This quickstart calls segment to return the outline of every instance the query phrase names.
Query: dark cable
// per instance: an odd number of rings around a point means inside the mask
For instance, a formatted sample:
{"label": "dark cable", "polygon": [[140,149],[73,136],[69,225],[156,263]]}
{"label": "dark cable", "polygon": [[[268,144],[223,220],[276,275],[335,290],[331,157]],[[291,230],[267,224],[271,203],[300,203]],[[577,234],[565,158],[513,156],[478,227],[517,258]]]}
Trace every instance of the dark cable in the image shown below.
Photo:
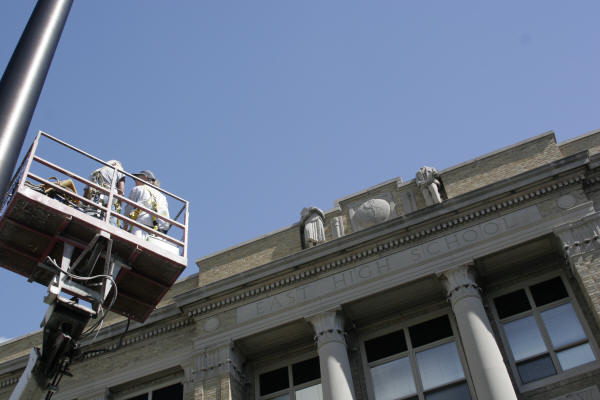
{"label": "dark cable", "polygon": [[82,333],[81,337],[84,338],[88,336],[101,324],[108,313],[112,308],[115,302],[118,295],[118,290],[117,285],[112,276],[102,274],[89,277],[82,277],[63,270],[53,259],[48,256],[47,259],[54,267],[74,280],[88,281],[96,279],[103,278],[111,281],[113,285],[114,291],[111,301],[109,305],[106,310],[102,312],[102,315],[96,323],[86,331]]}
{"label": "dark cable", "polygon": [[113,352],[118,350],[122,347],[123,341],[124,338],[129,329],[131,320],[132,319],[128,318],[127,321],[126,327],[124,331],[120,336],[118,344],[116,348],[112,349],[107,348],[92,350],[87,351],[80,354],[77,358],[78,360],[84,358],[87,354],[100,353],[108,353]]}

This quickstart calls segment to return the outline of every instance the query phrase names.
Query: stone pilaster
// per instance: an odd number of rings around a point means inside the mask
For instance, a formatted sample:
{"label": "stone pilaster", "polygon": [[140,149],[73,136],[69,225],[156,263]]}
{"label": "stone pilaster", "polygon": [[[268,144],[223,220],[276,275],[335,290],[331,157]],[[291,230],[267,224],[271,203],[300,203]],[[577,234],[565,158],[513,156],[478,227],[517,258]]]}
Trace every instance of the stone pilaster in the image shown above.
{"label": "stone pilaster", "polygon": [[479,289],[469,266],[463,265],[440,274],[440,278],[445,288],[455,316],[477,398],[481,400],[504,400],[517,399],[517,397],[501,353],[492,331],[490,323],[484,308]]}
{"label": "stone pilaster", "polygon": [[324,400],[354,400],[355,396],[349,360],[344,333],[344,320],[338,309],[325,312],[306,318],[312,324],[315,334],[315,338],[317,345],[320,364],[321,376],[321,381]]}
{"label": "stone pilaster", "polygon": [[244,360],[240,353],[236,350],[232,343],[228,343],[205,349],[190,362],[186,364],[182,365],[185,374],[184,389],[184,400],[242,400],[243,396],[243,383],[245,378],[242,373],[242,364]]}
{"label": "stone pilaster", "polygon": [[600,213],[596,213],[585,217],[578,221],[557,227],[554,232],[561,242],[563,253],[570,266],[571,272],[581,288],[587,303],[594,312],[596,320],[600,323]]}
{"label": "stone pilaster", "polygon": [[196,363],[194,360],[190,360],[181,364],[181,368],[183,369],[184,373],[184,378],[182,382],[183,388],[183,400],[195,400],[197,397],[195,393],[196,385],[196,379],[195,381],[196,373]]}

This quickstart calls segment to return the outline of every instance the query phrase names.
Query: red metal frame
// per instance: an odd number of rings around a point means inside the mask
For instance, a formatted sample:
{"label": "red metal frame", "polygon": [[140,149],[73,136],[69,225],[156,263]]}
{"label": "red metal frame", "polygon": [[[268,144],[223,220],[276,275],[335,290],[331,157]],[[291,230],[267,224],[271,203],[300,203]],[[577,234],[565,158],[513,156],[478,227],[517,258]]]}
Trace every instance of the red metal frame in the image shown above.
{"label": "red metal frame", "polygon": [[[183,217],[183,223],[159,215],[154,211],[131,201],[127,197],[119,195],[115,190],[110,191],[88,180],[80,175],[68,170],[37,155],[36,152],[40,144],[40,139],[44,137],[98,163],[112,167],[102,160],[40,130],[25,159],[25,166],[16,190],[20,192],[25,186],[25,182],[30,179],[53,188],[86,204],[93,206],[106,213],[105,221],[108,222],[113,216],[167,241],[181,248],[182,258],[187,259],[188,222],[189,218],[189,204],[186,200],[152,184],[144,183],[163,193],[169,200],[176,200],[182,203]],[[121,201],[132,205],[182,230],[183,234],[180,240],[166,234],[156,231],[152,228],[139,223],[121,214],[116,213],[111,207],[104,207],[78,194],[73,193],[31,172],[31,167],[34,162],[38,163],[108,195],[110,204],[113,197]],[[141,180],[137,177],[125,171],[120,171],[136,182]]]}
{"label": "red metal frame", "polygon": [[[0,210],[0,247],[8,249],[24,262],[42,264],[58,245],[67,243],[81,249],[86,247],[89,236],[103,231],[109,234],[112,241],[118,244],[119,257],[127,262],[130,267],[121,269],[116,281],[123,281],[125,292],[119,291],[118,302],[122,306],[115,306],[115,311],[125,315],[133,314],[133,318],[139,321],[145,320],[187,265],[189,206],[187,201],[156,186],[150,185],[166,196],[172,208],[176,202],[182,205],[175,219],[183,218],[183,222],[161,216],[152,210],[142,206],[117,193],[115,189],[106,189],[90,181],[82,176],[38,155],[38,149],[43,149],[42,138],[55,142],[73,152],[74,156],[86,157],[100,164],[112,167],[105,162],[71,145],[40,131],[12,181],[8,195]],[[174,237],[157,231],[113,210],[111,206],[113,198],[125,203],[130,204],[180,229],[181,237]],[[40,164],[42,170],[50,169],[54,175],[68,177],[76,184],[94,188],[108,197],[108,206],[104,206],[51,182],[31,169]],[[180,254],[167,251],[111,223],[111,217],[115,217],[177,247]],[[44,192],[37,189],[38,185],[43,185],[104,213],[103,219],[88,214],[81,209],[47,196]],[[0,259],[0,265],[23,275],[31,274],[30,279],[41,283],[45,278],[40,278],[24,264],[21,270],[9,267]],[[28,238],[39,247],[27,254],[27,248],[19,249],[21,237]],[[119,171],[136,182],[141,180],[126,171]],[[7,258],[6,263],[18,263],[12,258]],[[150,298],[154,303],[147,303]]]}

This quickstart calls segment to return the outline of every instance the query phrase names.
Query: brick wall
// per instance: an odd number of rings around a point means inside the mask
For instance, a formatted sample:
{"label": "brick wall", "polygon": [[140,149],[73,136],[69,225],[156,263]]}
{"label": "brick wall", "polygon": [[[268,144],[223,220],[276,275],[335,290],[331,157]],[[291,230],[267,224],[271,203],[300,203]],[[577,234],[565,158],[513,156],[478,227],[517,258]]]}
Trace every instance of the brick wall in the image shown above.
{"label": "brick wall", "polygon": [[592,310],[597,322],[600,324],[600,251],[596,250],[595,252],[579,257],[572,261],[574,276],[585,295],[585,299]]}
{"label": "brick wall", "polygon": [[564,157],[561,153],[552,133],[548,133],[518,144],[478,158],[440,172],[442,179],[449,198],[474,190],[546,164]]}
{"label": "brick wall", "polygon": [[245,271],[297,252],[301,250],[300,229],[298,225],[293,225],[292,227],[276,232],[209,257],[197,261],[197,265],[199,269],[198,280],[199,287]]}
{"label": "brick wall", "polygon": [[570,140],[560,143],[559,146],[561,152],[564,156],[568,156],[585,150],[589,150],[593,154],[600,152],[600,130],[597,130],[584,135],[579,136]]}

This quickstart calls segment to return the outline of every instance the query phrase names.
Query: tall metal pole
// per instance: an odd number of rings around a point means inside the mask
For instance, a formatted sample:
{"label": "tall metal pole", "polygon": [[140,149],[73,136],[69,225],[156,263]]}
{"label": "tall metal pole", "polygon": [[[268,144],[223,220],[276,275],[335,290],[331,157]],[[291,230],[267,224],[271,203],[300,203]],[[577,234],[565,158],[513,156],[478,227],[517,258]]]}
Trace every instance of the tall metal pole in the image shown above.
{"label": "tall metal pole", "polygon": [[38,0],[34,10],[25,28],[0,82],[0,202],[5,196],[22,146],[54,54],[71,7],[74,0]]}

